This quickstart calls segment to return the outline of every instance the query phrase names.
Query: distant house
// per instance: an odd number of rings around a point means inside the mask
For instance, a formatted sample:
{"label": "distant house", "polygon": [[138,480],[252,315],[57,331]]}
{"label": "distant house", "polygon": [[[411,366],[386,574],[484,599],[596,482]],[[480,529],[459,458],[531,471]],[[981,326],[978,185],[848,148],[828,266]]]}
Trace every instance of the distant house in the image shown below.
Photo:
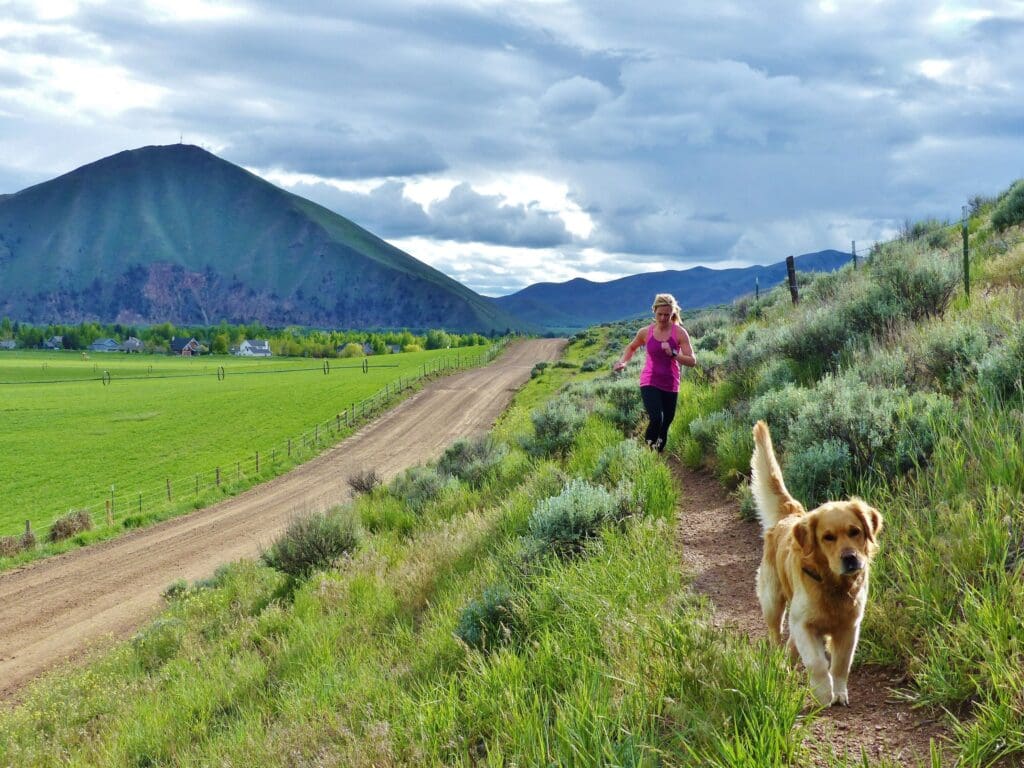
{"label": "distant house", "polygon": [[237,348],[237,352],[235,352],[238,356],[257,357],[270,357],[272,354],[267,340],[243,340]]}
{"label": "distant house", "polygon": [[119,351],[120,345],[117,341],[111,338],[102,338],[96,340],[88,347],[89,351],[102,352],[114,352]]}
{"label": "distant house", "polygon": [[13,339],[8,340],[0,340],[0,350],[12,350],[17,348],[17,342]]}
{"label": "distant house", "polygon": [[362,346],[364,355],[368,356],[374,354],[373,345],[369,342],[364,342]]}
{"label": "distant house", "polygon": [[144,345],[142,341],[134,336],[131,336],[120,345],[120,350],[126,353],[140,353],[144,350]]}
{"label": "distant house", "polygon": [[170,354],[182,356],[190,356],[198,354],[200,347],[199,342],[193,337],[188,338],[180,337],[173,337],[170,342]]}
{"label": "distant house", "polygon": [[58,350],[63,349],[63,336],[56,335],[47,339],[42,342],[42,348],[45,349]]}
{"label": "distant house", "polygon": [[399,344],[392,344],[387,346],[392,354],[402,353],[402,346]]}

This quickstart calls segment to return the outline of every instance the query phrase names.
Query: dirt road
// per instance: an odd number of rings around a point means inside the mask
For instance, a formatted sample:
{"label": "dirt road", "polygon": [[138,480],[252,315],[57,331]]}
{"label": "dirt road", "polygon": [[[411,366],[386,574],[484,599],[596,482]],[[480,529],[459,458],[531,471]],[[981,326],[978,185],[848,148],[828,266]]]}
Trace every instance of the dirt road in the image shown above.
{"label": "dirt road", "polygon": [[516,342],[492,364],[437,380],[338,445],[291,472],[209,508],[0,575],[0,699],[9,699],[20,687],[54,665],[132,632],[159,609],[162,591],[177,579],[193,580],[210,575],[219,564],[255,556],[299,513],[324,510],[349,498],[348,477],[360,469],[375,469],[386,481],[406,468],[436,458],[455,440],[489,430],[538,361],[556,360],[566,342],[548,339]]}

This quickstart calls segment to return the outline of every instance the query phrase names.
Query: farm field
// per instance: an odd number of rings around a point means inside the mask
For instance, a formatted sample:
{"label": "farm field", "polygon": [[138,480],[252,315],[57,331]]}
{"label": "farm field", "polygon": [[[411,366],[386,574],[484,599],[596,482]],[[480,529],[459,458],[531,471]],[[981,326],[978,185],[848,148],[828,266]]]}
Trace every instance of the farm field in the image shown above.
{"label": "farm field", "polygon": [[[0,436],[0,536],[21,533],[28,519],[39,537],[56,518],[71,510],[88,509],[97,523],[103,519],[107,501],[112,499],[114,519],[123,521],[128,515],[151,516],[157,508],[200,506],[286,469],[351,431],[338,415],[370,397],[434,370],[476,364],[489,349],[483,346],[361,358],[331,359],[326,374],[324,360],[302,358],[253,359],[222,356],[187,358],[93,354],[86,360],[80,353],[26,352],[0,354],[0,412],[4,424]],[[262,459],[257,473],[256,452]],[[169,479],[172,499],[167,501]]]}

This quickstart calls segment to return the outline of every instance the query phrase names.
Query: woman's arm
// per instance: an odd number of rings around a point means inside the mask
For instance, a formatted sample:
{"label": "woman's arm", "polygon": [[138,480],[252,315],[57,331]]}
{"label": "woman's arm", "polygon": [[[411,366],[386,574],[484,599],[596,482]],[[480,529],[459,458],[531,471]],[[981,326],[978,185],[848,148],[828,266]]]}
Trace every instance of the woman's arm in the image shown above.
{"label": "woman's arm", "polygon": [[680,347],[674,358],[682,365],[689,367],[695,367],[696,363],[696,358],[687,331],[680,325],[676,325],[680,333],[681,340]]}
{"label": "woman's arm", "polygon": [[637,333],[634,339],[626,346],[620,359],[613,364],[613,370],[618,371],[623,370],[628,362],[639,348],[646,343],[646,328],[641,328]]}

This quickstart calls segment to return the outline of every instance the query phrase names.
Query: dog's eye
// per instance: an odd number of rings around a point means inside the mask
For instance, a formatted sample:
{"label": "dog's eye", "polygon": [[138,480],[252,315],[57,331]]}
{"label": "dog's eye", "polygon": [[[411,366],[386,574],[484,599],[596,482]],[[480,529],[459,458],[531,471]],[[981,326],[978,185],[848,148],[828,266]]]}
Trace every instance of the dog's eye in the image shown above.
{"label": "dog's eye", "polygon": [[836,535],[831,533],[828,533],[823,536],[823,539],[826,541],[833,542],[837,539]]}
{"label": "dog's eye", "polygon": [[860,530],[856,528],[851,528],[849,531],[849,535],[851,538],[855,538],[859,536],[860,534]]}

